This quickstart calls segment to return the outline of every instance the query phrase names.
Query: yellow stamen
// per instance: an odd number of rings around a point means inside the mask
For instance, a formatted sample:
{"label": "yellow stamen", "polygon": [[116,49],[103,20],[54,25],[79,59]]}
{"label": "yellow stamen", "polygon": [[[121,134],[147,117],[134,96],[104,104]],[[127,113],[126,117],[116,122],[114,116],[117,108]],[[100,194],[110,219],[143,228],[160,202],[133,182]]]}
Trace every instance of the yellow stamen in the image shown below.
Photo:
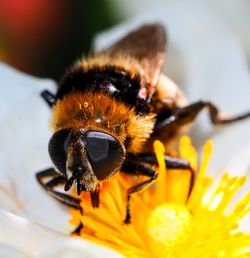
{"label": "yellow stamen", "polygon": [[[163,144],[159,141],[154,141],[154,149],[157,159],[159,166],[158,170],[159,174],[156,184],[157,192],[161,194],[157,196],[158,202],[161,203],[168,202],[185,203],[187,199],[190,189],[191,176],[193,176],[189,170],[176,170],[174,169],[170,170],[166,170],[166,166],[164,157],[165,149]],[[194,149],[191,145],[191,140],[187,137],[183,137],[180,144],[181,146],[183,157],[186,157],[191,149],[193,155],[189,156],[192,157],[189,161],[194,163],[197,157],[196,151]],[[195,167],[195,164],[192,165]]]}
{"label": "yellow stamen", "polygon": [[186,202],[190,189],[191,172],[187,170],[171,170],[166,173],[166,181],[165,186],[166,190],[165,201],[168,202],[174,202],[183,204]]}
{"label": "yellow stamen", "polygon": [[[82,195],[82,200],[81,204],[84,210],[84,215],[74,211],[71,212],[73,218],[71,221],[75,226],[80,219],[84,225],[84,229],[80,232],[81,237],[113,248],[122,253],[126,257],[139,258],[150,257],[159,258],[163,257],[170,258],[201,258],[222,257],[245,258],[250,257],[250,236],[239,228],[240,221],[250,214],[250,191],[233,206],[229,209],[232,199],[246,181],[246,177],[233,177],[225,172],[215,185],[214,178],[205,175],[212,152],[212,142],[208,141],[203,149],[203,156],[200,168],[197,173],[196,179],[190,195],[187,200],[187,194],[190,188],[190,179],[191,173],[187,170],[166,170],[164,158],[164,146],[159,142],[155,142],[154,147],[159,165],[157,182],[152,186],[139,193],[133,195],[131,204],[132,222],[129,226],[122,223],[125,216],[126,198],[126,190],[136,183],[134,178],[130,177],[125,178],[119,174],[109,179],[107,184],[100,194],[101,201],[99,209],[92,209],[90,200],[86,201],[86,195]],[[197,154],[189,138],[184,137],[180,140],[179,149],[179,156],[189,161],[195,171],[198,167]]]}
{"label": "yellow stamen", "polygon": [[196,204],[201,202],[202,198],[204,194],[210,186],[212,182],[212,181],[209,177],[205,177],[205,173],[207,170],[208,165],[211,157],[213,146],[212,141],[208,140],[204,146],[203,149],[203,156],[199,172],[194,185],[192,192],[188,201],[188,206],[190,210],[193,210]]}
{"label": "yellow stamen", "polygon": [[190,138],[186,136],[182,136],[180,139],[178,149],[179,149],[180,157],[185,160],[189,161],[190,164],[194,171],[197,171],[197,167],[198,161],[197,163],[198,157],[197,152],[193,146]]}
{"label": "yellow stamen", "polygon": [[156,140],[153,145],[156,156],[159,166],[158,171],[159,173],[158,178],[156,182],[156,187],[159,191],[162,194],[158,196],[158,201],[159,203],[163,203],[166,195],[166,189],[167,189],[165,184],[166,182],[165,175],[166,177],[166,165],[164,157],[165,149],[164,145],[160,142],[161,141]]}
{"label": "yellow stamen", "polygon": [[69,221],[70,224],[75,226],[79,226],[79,225],[81,221],[81,215],[80,211],[72,209],[70,210],[71,218]]}

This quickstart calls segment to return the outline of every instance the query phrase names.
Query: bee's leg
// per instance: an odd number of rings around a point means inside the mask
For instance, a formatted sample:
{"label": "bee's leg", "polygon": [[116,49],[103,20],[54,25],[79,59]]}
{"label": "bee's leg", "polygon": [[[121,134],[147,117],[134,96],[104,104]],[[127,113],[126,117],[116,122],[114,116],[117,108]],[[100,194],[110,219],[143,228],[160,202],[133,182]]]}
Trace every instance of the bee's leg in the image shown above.
{"label": "bee's leg", "polygon": [[41,91],[41,96],[49,106],[50,107],[52,107],[55,103],[55,95],[50,92],[51,91],[45,90],[42,92]]}
{"label": "bee's leg", "polygon": [[[171,169],[185,169],[190,171],[191,173],[191,177],[189,193],[190,194],[193,187],[194,182],[195,178],[195,172],[188,161],[179,158],[175,158],[167,155],[164,155],[165,165],[166,163],[166,168]],[[158,162],[155,154],[147,153],[143,154],[140,154],[136,156],[136,159],[140,161],[146,162],[153,165],[158,165]]]}
{"label": "bee's leg", "polygon": [[213,103],[204,101],[198,101],[188,106],[181,108],[177,109],[173,114],[160,121],[156,123],[154,130],[154,134],[156,134],[160,131],[164,129],[165,130],[173,130],[173,131],[177,129],[183,125],[187,124],[193,121],[197,116],[204,108],[208,108],[211,122],[214,124],[225,124],[230,123],[244,119],[250,117],[250,112],[249,112],[239,115],[226,118],[221,116],[217,108]]}
{"label": "bee's leg", "polygon": [[[56,173],[53,168],[51,168],[37,173],[36,176],[37,180],[39,183],[48,193],[50,195],[57,200],[62,203],[68,206],[72,207],[76,209],[80,209],[80,200],[66,194],[53,190],[53,188],[63,183],[65,183],[65,179],[61,176]],[[47,182],[45,184],[44,179],[49,178],[50,178],[52,179]]]}
{"label": "bee's leg", "polygon": [[150,178],[147,180],[139,183],[131,187],[127,190],[127,197],[126,216],[123,223],[127,224],[130,224],[131,220],[130,203],[131,194],[138,192],[147,187],[157,179],[158,173],[149,165],[145,163],[133,161],[131,159],[131,162],[125,162],[122,168],[122,171],[127,174],[134,175],[138,175],[147,176]]}
{"label": "bee's leg", "polygon": [[[36,173],[36,177],[39,183],[48,193],[50,195],[61,203],[70,207],[80,210],[81,214],[83,211],[80,205],[80,200],[66,194],[53,190],[53,188],[61,184],[65,183],[65,179],[61,176],[57,174],[53,168],[52,168]],[[79,235],[80,231],[83,227],[83,223],[80,223],[78,227],[71,233]],[[46,182],[48,183],[44,183],[43,180],[47,178],[53,178],[50,180]]]}
{"label": "bee's leg", "polygon": [[99,196],[99,191],[94,191],[96,192],[91,192],[90,194],[92,207],[94,208],[98,208],[99,206],[99,199],[100,201]]}
{"label": "bee's leg", "polygon": [[79,237],[81,230],[81,228],[82,230],[84,226],[83,223],[80,223],[78,227],[72,232],[71,231],[71,236],[78,235]]}
{"label": "bee's leg", "polygon": [[[166,155],[164,155],[164,159],[166,163],[166,167],[170,169],[187,169],[193,172],[193,170],[188,161],[178,158],[173,157]],[[156,165],[158,164],[158,162],[155,154],[148,153],[144,153],[142,154],[138,154],[136,157],[136,159],[140,161],[145,162]]]}

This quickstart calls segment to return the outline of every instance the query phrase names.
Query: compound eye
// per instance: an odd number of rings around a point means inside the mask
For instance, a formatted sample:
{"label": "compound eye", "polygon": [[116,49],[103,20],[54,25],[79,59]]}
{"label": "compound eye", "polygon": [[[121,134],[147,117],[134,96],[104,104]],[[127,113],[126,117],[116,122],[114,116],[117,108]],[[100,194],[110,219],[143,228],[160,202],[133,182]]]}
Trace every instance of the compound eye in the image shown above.
{"label": "compound eye", "polygon": [[61,173],[66,175],[66,170],[67,150],[67,143],[68,137],[70,133],[70,129],[64,129],[55,133],[50,139],[48,148],[50,157],[52,161],[56,167]]}
{"label": "compound eye", "polygon": [[114,174],[121,166],[125,156],[125,152],[124,148],[121,143],[119,143],[117,139],[110,135],[102,132],[94,131],[89,131],[86,136],[86,149],[88,156],[90,162],[93,170],[98,180],[103,180],[108,178]]}

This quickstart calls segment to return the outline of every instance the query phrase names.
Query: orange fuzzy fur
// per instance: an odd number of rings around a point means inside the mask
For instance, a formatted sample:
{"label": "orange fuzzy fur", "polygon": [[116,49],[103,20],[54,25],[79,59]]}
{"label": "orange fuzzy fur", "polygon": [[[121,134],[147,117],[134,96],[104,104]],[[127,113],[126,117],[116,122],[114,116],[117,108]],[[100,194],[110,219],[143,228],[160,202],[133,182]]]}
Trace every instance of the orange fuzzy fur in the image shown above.
{"label": "orange fuzzy fur", "polygon": [[105,68],[108,66],[112,66],[119,70],[121,69],[122,70],[129,71],[130,76],[132,79],[136,76],[138,75],[143,76],[142,65],[141,63],[140,63],[135,59],[128,56],[118,55],[114,58],[109,56],[102,53],[100,54],[96,53],[95,55],[84,58],[79,59],[73,66],[73,70],[77,70],[79,69],[83,71],[84,72],[88,70],[90,70],[97,67],[101,68]]}
{"label": "orange fuzzy fur", "polygon": [[124,143],[127,136],[130,140],[130,143],[127,149],[128,152],[137,153],[142,150],[144,144],[152,133],[155,122],[155,114],[137,115],[134,108],[129,107],[113,98],[107,95],[100,93],[94,93],[86,92],[82,93],[78,92],[73,92],[66,95],[62,100],[58,100],[53,108],[51,124],[53,132],[67,128],[80,129],[80,128],[90,130],[100,130],[108,133],[116,137],[120,141]]}

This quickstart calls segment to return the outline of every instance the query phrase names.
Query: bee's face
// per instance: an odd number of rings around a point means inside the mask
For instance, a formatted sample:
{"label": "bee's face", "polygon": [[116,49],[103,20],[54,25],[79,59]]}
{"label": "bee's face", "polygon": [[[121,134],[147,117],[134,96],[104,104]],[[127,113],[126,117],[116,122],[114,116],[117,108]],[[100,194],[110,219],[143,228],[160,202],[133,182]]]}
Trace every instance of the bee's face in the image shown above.
{"label": "bee's face", "polygon": [[49,154],[54,164],[58,170],[66,179],[65,190],[69,190],[74,182],[76,182],[78,195],[82,191],[95,191],[96,186],[98,181],[104,180],[112,176],[116,171],[120,169],[125,157],[125,149],[123,144],[118,141],[115,137],[102,131],[90,130],[86,131],[82,130],[65,129],[57,132],[51,137],[49,144]]}

